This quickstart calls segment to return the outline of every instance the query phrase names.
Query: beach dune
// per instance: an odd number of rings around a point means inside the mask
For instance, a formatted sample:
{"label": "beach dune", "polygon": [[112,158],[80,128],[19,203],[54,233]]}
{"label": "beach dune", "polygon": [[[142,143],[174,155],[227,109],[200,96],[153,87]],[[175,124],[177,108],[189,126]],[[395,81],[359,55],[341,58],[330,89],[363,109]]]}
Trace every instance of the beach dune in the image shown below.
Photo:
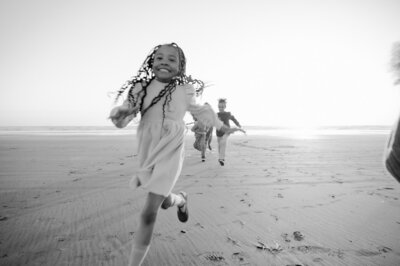
{"label": "beach dune", "polygon": [[[400,265],[400,184],[385,172],[382,162],[382,154],[387,135],[329,135],[304,138],[269,136],[248,136],[237,134],[229,139],[225,167],[217,163],[216,140],[212,143],[214,149],[207,153],[206,162],[202,163],[199,152],[192,147],[193,135],[186,136],[186,157],[182,173],[174,191],[185,190],[189,195],[190,218],[187,223],[180,223],[176,216],[176,209],[160,210],[151,247],[143,265],[373,265]],[[137,166],[135,158],[135,135],[111,136],[64,136],[2,135],[0,141],[0,265],[126,265],[146,194],[143,189],[131,190],[128,183]]]}

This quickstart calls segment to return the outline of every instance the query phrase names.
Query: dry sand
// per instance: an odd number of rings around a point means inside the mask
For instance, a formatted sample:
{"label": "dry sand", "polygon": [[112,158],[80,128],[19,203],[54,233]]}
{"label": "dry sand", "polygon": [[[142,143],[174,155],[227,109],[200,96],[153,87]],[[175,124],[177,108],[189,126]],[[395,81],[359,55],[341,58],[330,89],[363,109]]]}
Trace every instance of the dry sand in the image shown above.
{"label": "dry sand", "polygon": [[[178,222],[175,208],[159,212],[151,248],[143,265],[368,265],[400,265],[400,184],[386,174],[382,166],[382,150],[387,136],[326,136],[316,139],[296,139],[266,136],[245,136],[238,134],[229,138],[226,166],[222,167],[217,163],[216,140],[213,140],[214,151],[207,153],[207,161],[201,164],[199,152],[192,148],[193,136],[187,136],[185,165],[175,191],[184,190],[189,193],[190,220],[185,224]],[[139,213],[144,201],[145,192],[141,189],[133,191],[126,186],[136,165],[133,136],[0,136],[0,265],[126,265],[137,226]]]}

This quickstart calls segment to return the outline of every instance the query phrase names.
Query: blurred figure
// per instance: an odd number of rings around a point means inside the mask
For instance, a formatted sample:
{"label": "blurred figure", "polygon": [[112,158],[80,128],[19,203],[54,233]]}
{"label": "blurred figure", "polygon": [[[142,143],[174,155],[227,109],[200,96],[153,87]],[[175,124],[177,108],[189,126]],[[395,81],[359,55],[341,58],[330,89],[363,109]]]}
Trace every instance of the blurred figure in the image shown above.
{"label": "blurred figure", "polygon": [[400,132],[399,125],[400,119],[398,119],[395,125],[392,130],[386,149],[385,156],[385,165],[388,172],[400,182]]}
{"label": "blurred figure", "polygon": [[201,158],[202,162],[205,162],[205,154],[207,142],[206,137],[207,132],[207,128],[205,124],[195,119],[195,122],[191,130],[195,135],[195,141],[193,145],[193,147],[197,150],[201,152]]}
{"label": "blurred figure", "polygon": [[[400,183],[400,130],[399,125],[400,121],[400,117],[399,117],[393,127],[387,144],[384,156],[384,160],[385,166],[389,173]],[[394,84],[396,85],[400,84],[400,42],[398,42],[393,45],[392,54],[390,65],[391,65],[391,69],[395,77],[395,81]]]}
{"label": "blurred figure", "polygon": [[212,150],[211,144],[212,140],[213,127],[211,126],[209,127],[208,127],[206,135],[206,144],[210,151],[211,150]]}

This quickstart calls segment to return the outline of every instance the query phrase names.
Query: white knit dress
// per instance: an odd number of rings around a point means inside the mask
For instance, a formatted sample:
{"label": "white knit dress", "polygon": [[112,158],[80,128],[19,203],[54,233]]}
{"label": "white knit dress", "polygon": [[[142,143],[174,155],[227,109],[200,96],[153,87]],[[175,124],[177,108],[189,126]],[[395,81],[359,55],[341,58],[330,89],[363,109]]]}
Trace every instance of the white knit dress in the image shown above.
{"label": "white knit dress", "polygon": [[[163,118],[163,105],[165,101],[165,97],[147,111],[141,119],[137,132],[139,168],[130,182],[130,187],[135,188],[141,186],[150,192],[160,195],[167,196],[170,194],[181,172],[184,156],[184,140],[186,128],[183,119],[187,111],[207,126],[213,126],[219,129],[223,124],[209,105],[202,105],[196,104],[195,89],[190,85],[177,86],[173,92],[171,101],[165,106],[164,119]],[[167,84],[158,81],[154,79],[147,88],[147,94],[144,100],[143,108],[149,106],[151,102]]]}

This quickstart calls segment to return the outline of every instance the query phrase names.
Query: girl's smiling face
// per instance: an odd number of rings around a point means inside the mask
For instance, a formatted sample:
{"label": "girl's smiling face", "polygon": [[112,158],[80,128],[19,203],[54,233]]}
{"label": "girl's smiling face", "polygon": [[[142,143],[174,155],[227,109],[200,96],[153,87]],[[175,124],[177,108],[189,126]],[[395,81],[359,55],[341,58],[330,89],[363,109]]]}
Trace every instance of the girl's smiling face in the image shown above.
{"label": "girl's smiling face", "polygon": [[178,75],[180,71],[179,66],[179,55],[177,50],[175,47],[171,46],[164,45],[159,48],[156,52],[154,58],[153,66],[152,68],[156,78],[158,81],[166,83],[170,82],[172,78]]}

